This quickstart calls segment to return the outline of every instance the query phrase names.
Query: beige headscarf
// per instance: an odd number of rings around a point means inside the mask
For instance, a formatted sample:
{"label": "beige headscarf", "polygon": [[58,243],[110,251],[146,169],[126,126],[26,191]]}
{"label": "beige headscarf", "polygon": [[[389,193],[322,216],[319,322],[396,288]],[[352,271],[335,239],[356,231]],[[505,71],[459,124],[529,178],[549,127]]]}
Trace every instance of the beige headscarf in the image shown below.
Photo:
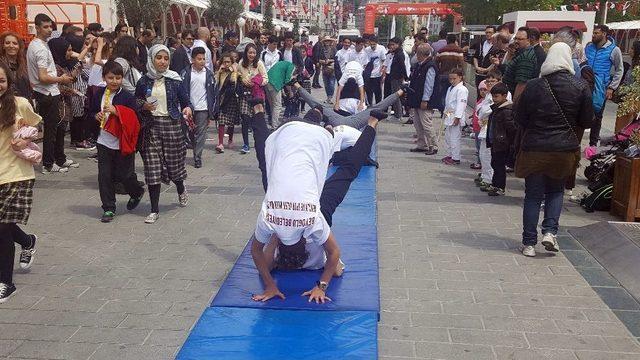
{"label": "beige headscarf", "polygon": [[545,76],[563,70],[569,71],[573,75],[575,75],[575,71],[572,59],[572,52],[570,47],[565,43],[558,42],[552,45],[547,54],[546,60],[541,67],[541,76]]}

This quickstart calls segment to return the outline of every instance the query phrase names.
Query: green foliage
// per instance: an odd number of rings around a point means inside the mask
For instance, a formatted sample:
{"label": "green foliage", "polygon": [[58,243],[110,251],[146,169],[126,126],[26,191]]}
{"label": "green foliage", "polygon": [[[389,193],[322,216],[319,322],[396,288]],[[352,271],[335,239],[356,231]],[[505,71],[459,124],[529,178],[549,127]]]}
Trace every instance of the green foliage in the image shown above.
{"label": "green foliage", "polygon": [[162,18],[165,14],[164,10],[169,6],[169,0],[116,0],[116,4],[118,11],[126,16],[129,25],[134,27],[137,31],[139,27],[151,28],[157,20]]}
{"label": "green foliage", "polygon": [[294,25],[292,31],[294,37],[294,41],[299,41],[300,38],[299,33],[300,26],[299,25],[299,20],[295,19],[293,22]]}
{"label": "green foliage", "polygon": [[215,21],[218,25],[226,28],[234,25],[236,21],[244,10],[242,3],[238,0],[210,0],[209,11],[207,12],[209,15],[211,20]]}
{"label": "green foliage", "polygon": [[273,22],[272,10],[274,3],[273,5],[273,0],[266,0],[264,6],[264,12],[263,16],[264,20],[262,25],[264,29],[268,32],[272,32],[274,27]]}
{"label": "green foliage", "polygon": [[637,66],[632,69],[632,78],[636,80],[627,85],[620,87],[619,91],[623,101],[619,104],[617,112],[617,116],[625,116],[632,113],[640,113],[640,81],[636,81],[640,78],[640,66]]}
{"label": "green foliage", "polygon": [[[390,33],[392,21],[392,16],[380,16],[376,18],[375,26],[378,28],[378,34],[381,39],[387,39]],[[403,38],[411,33],[411,23],[408,17],[404,16],[396,16],[396,37]]]}

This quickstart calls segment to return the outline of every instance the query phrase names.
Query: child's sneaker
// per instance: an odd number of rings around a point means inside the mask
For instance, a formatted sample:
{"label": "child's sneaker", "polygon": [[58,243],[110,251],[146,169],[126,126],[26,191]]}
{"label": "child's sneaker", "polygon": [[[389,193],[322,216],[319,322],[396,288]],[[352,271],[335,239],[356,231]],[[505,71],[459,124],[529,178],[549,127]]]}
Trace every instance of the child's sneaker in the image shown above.
{"label": "child's sneaker", "polygon": [[481,170],[482,168],[481,164],[477,163],[472,163],[470,166],[471,169],[476,170]]}
{"label": "child's sneaker", "polygon": [[108,223],[114,220],[115,213],[111,211],[105,211],[102,216],[101,218],[101,222],[104,223]]}
{"label": "child's sneaker", "polygon": [[220,154],[224,153],[224,146],[221,144],[217,146],[216,147],[215,149],[216,153]]}
{"label": "child's sneaker", "polygon": [[504,196],[505,194],[505,190],[500,188],[494,187],[493,187],[488,191],[488,195],[491,196]]}
{"label": "child's sneaker", "polygon": [[446,165],[460,165],[460,160],[454,160],[451,158],[447,159],[446,159],[442,162]]}
{"label": "child's sneaker", "polygon": [[34,255],[36,251],[36,247],[37,237],[34,233],[27,236],[29,236],[32,240],[30,248],[23,248],[20,254],[20,259],[19,263],[21,269],[25,270],[29,269],[32,265],[34,261]]}
{"label": "child's sneaker", "polygon": [[69,168],[67,167],[61,167],[54,163],[50,168],[43,167],[42,169],[42,173],[46,175],[46,174],[55,173],[65,173],[69,171]]}
{"label": "child's sneaker", "polygon": [[0,283],[0,304],[6,302],[16,290],[16,287],[12,284],[10,284]]}
{"label": "child's sneaker", "polygon": [[245,145],[247,144],[243,145],[243,146],[240,151],[241,154],[246,154],[250,153],[250,150],[249,145]]}

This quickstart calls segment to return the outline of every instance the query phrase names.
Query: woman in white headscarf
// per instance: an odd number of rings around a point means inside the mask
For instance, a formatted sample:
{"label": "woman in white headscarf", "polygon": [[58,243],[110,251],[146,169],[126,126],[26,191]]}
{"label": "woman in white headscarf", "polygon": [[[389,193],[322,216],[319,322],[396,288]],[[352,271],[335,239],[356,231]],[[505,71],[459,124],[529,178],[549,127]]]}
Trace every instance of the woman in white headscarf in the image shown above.
{"label": "woman in white headscarf", "polygon": [[542,225],[542,244],[547,251],[558,252],[559,248],[556,238],[562,206],[565,181],[574,173],[580,160],[581,130],[591,127],[594,115],[591,99],[591,91],[585,82],[574,77],[575,72],[573,64],[571,48],[565,43],[560,42],[551,46],[546,59],[541,68],[541,78],[529,80],[517,106],[515,119],[519,126],[522,137],[516,163],[516,176],[525,178],[525,195],[523,211],[523,244],[522,253],[526,256],[535,256],[535,246],[537,242],[537,230],[541,201],[545,201],[544,218]]}
{"label": "woman in white headscarf", "polygon": [[140,151],[144,164],[145,179],[149,190],[151,205],[151,214],[145,219],[145,223],[155,223],[159,216],[159,199],[161,183],[168,184],[171,180],[176,185],[179,204],[184,207],[189,202],[184,184],[187,174],[185,167],[186,152],[186,143],[181,127],[181,123],[192,116],[191,106],[189,97],[184,92],[180,91],[182,80],[177,73],[169,69],[170,60],[169,49],[163,45],[154,45],[148,50],[147,73],[137,82],[135,94],[139,101],[144,103],[142,112],[143,138]]}

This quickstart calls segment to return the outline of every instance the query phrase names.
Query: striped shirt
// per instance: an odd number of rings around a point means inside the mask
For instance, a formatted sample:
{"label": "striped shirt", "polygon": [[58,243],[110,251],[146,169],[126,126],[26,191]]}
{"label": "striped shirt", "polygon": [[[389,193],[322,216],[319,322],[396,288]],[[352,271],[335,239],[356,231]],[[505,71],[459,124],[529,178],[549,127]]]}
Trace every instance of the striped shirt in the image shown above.
{"label": "striped shirt", "polygon": [[536,78],[537,58],[533,47],[528,48],[517,52],[513,59],[504,64],[504,71],[503,82],[510,88],[508,89],[514,94],[517,83],[525,83],[529,80]]}

